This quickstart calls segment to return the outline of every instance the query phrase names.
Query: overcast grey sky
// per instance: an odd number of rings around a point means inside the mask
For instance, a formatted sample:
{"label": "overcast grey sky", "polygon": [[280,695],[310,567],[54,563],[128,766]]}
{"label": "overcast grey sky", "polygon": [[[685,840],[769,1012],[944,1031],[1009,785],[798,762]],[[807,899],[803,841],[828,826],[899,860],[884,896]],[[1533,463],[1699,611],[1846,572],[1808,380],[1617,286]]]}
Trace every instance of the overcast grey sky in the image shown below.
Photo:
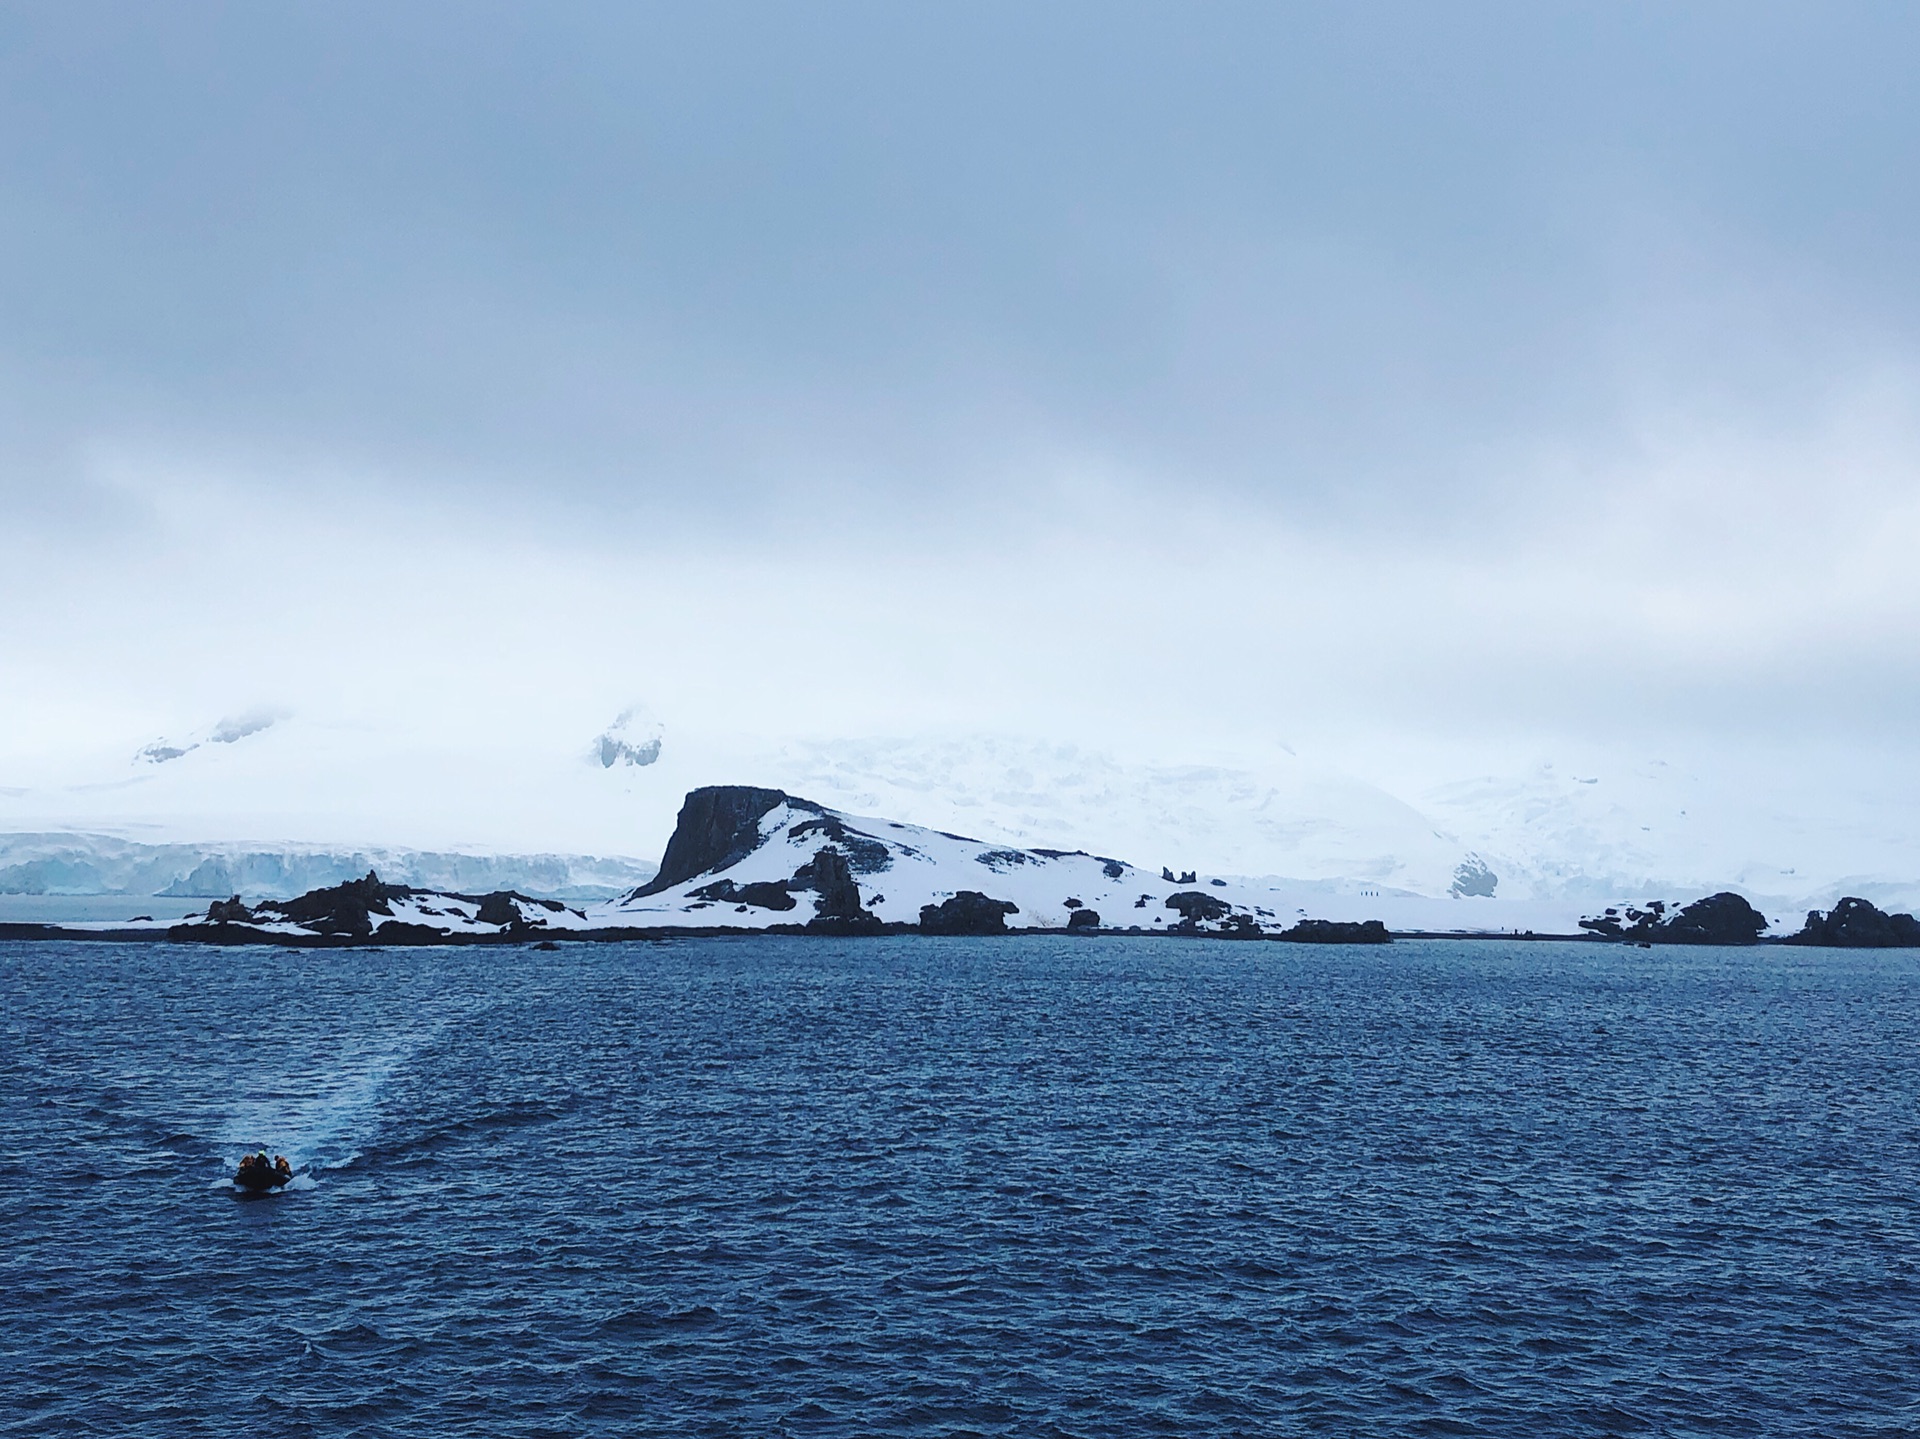
{"label": "overcast grey sky", "polygon": [[[1344,755],[1528,735],[1904,747],[1915,686],[1920,516],[1919,11],[1905,4],[778,5],[64,4],[0,9],[0,465],[7,743],[16,776],[81,738],[105,745],[261,703],[438,721],[457,694],[536,733],[639,696],[679,722],[825,734],[953,724],[1111,733],[1147,754],[1318,737]],[[541,698],[507,676],[539,656]]]}

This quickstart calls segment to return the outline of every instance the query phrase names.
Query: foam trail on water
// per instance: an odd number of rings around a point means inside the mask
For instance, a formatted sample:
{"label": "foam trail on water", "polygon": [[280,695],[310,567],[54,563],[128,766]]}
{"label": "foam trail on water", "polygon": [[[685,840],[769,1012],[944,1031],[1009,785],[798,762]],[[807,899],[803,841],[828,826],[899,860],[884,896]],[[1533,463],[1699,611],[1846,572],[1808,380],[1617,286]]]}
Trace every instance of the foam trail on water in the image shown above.
{"label": "foam trail on water", "polygon": [[376,1036],[365,1042],[346,1041],[326,1054],[309,1050],[299,1070],[284,1064],[280,1053],[271,1053],[209,1127],[215,1143],[233,1154],[222,1156],[236,1166],[240,1155],[258,1146],[286,1156],[297,1170],[342,1169],[353,1162],[394,1078],[418,1058],[457,1016],[451,1016],[401,1035]]}

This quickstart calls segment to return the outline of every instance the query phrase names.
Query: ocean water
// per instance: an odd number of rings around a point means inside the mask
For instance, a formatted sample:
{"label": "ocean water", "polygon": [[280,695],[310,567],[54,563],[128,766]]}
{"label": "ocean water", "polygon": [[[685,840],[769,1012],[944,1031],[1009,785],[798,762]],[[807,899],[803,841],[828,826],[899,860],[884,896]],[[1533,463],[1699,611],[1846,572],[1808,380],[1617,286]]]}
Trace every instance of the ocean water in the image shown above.
{"label": "ocean water", "polygon": [[[624,946],[343,951],[0,944],[0,1431],[10,1434],[543,1435],[1909,1435],[1920,1431],[1920,954],[1639,949],[1540,943],[1402,943],[1378,950],[1145,939],[738,940]],[[284,1150],[303,1170],[291,1192],[248,1200],[225,1182],[242,1150]]]}

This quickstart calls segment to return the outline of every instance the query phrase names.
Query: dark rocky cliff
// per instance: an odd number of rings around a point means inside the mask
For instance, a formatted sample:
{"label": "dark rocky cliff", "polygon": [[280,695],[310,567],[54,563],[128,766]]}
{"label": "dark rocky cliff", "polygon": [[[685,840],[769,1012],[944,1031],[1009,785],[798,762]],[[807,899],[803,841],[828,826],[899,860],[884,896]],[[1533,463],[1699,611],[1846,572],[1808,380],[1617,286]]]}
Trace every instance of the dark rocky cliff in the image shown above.
{"label": "dark rocky cliff", "polygon": [[782,791],[744,786],[709,786],[690,791],[682,805],[674,831],[667,844],[657,876],[632,892],[631,898],[656,894],[693,877],[730,866],[747,856],[758,844],[760,819],[782,804],[796,802]]}

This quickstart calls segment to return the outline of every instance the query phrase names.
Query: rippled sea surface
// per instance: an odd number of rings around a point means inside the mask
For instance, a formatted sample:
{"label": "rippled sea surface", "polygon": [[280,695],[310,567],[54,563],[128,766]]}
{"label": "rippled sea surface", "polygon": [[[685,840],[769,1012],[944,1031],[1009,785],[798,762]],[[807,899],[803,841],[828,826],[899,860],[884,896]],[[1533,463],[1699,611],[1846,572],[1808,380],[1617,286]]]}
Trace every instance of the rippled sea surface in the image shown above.
{"label": "rippled sea surface", "polygon": [[[0,1432],[548,1435],[1913,1434],[1920,1431],[1920,953],[1609,949],[1568,944],[1400,943],[1382,950],[1142,939],[741,939],[623,946],[357,951],[0,945]],[[245,1147],[285,1150],[304,1173],[289,1193],[246,1200],[224,1181]]]}

